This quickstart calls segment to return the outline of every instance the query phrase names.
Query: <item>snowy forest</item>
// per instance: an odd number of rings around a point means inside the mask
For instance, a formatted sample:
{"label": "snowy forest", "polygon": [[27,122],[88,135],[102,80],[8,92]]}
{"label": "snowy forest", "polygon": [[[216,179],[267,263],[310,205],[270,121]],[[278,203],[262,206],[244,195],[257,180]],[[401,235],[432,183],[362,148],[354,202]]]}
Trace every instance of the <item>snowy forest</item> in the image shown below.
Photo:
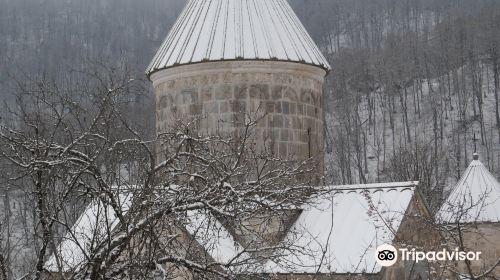
{"label": "snowy forest", "polygon": [[[500,1],[491,0],[288,0],[292,7],[332,66],[325,84],[325,182],[330,185],[403,181],[417,181],[432,210],[436,210],[450,189],[470,163],[476,150],[482,161],[496,177],[500,177]],[[107,104],[107,98],[119,106],[119,113],[106,108],[98,112],[112,122],[104,124],[97,123],[97,130],[108,133],[113,142],[92,139],[84,147],[90,150],[105,145],[110,151],[102,161],[135,156],[138,151],[119,140],[134,133],[151,142],[155,137],[154,98],[151,85],[143,72],[184,6],[186,0],[0,0],[0,126],[26,126],[26,112],[40,105],[32,100],[33,96],[44,97],[49,93],[58,93],[54,104],[66,104],[73,112],[81,110],[73,126],[66,130],[78,129],[79,121],[85,122],[93,115],[69,99],[91,107],[95,104]],[[37,241],[30,224],[33,219],[41,219],[43,227],[54,222],[36,215],[37,190],[25,188],[24,181],[13,180],[12,162],[0,158],[0,228],[3,238],[0,243],[8,254],[0,255],[0,270],[6,279],[18,279],[27,273],[22,266],[41,266],[36,257],[22,258],[35,250],[51,250],[52,244]],[[69,206],[67,220],[75,221],[85,204],[75,196]],[[78,188],[80,175],[73,174],[65,180]],[[103,163],[110,171],[122,168],[111,163]],[[20,248],[21,244],[34,244],[32,249]],[[51,174],[64,174],[67,170],[63,168]],[[111,93],[102,99],[98,91]],[[66,207],[67,201],[51,208]],[[6,132],[5,137],[17,137],[11,132]],[[20,143],[33,148],[37,141],[29,144]],[[120,152],[110,150],[122,145]],[[138,170],[145,175],[152,170]],[[150,160],[141,155],[140,162]],[[53,133],[54,139],[64,134]],[[130,127],[123,125],[122,117]],[[1,259],[7,255],[9,262]]]}

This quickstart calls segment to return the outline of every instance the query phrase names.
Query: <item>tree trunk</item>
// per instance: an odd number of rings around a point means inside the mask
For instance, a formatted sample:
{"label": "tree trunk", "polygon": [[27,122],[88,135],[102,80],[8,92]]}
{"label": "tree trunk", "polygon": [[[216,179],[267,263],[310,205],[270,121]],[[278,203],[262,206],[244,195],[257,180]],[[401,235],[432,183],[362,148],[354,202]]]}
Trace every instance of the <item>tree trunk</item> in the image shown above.
{"label": "tree trunk", "polygon": [[500,89],[499,72],[500,71],[497,58],[496,55],[493,58],[493,62],[494,82],[494,86],[495,106],[495,111],[496,123],[498,132],[499,142],[500,144],[500,123],[499,102],[499,93]]}

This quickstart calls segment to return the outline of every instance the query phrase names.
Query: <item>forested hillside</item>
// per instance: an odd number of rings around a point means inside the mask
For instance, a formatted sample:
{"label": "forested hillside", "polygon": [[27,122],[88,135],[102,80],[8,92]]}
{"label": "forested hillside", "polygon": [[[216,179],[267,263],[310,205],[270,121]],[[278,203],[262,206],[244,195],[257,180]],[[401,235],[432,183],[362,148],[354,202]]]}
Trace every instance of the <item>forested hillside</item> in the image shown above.
{"label": "forested hillside", "polygon": [[[293,7],[316,41],[324,51],[333,66],[326,87],[328,178],[332,183],[347,183],[398,180],[421,180],[431,197],[439,198],[443,188],[453,183],[471,159],[475,143],[483,161],[498,175],[500,167],[500,118],[498,110],[500,38],[500,2],[492,0],[471,1],[464,0],[289,0]],[[10,102],[9,108],[15,108],[15,94],[19,84],[30,78],[49,80],[63,85],[74,82],[79,72],[87,71],[89,65],[100,63],[113,67],[125,67],[134,77],[143,78],[143,71],[184,5],[185,0],[95,0],[83,1],[61,0],[0,0],[0,93],[3,100]],[[137,97],[135,107],[149,108],[152,102],[150,93]],[[140,116],[152,122],[153,115]],[[145,133],[152,134],[152,129],[144,129]],[[8,116],[8,110],[3,110],[4,117]]]}
{"label": "forested hillside", "polygon": [[399,180],[419,180],[434,206],[442,196],[442,190],[454,183],[470,161],[476,145],[483,162],[498,176],[500,167],[500,121],[498,103],[499,81],[500,22],[500,3],[496,1],[435,1],[423,0],[401,1],[384,0],[368,1],[341,1],[322,0],[318,1],[293,1],[300,16],[319,44],[324,48],[333,67],[327,88],[327,124],[330,180],[339,183],[346,183]]}
{"label": "forested hillside", "polygon": [[[417,180],[433,207],[438,205],[469,163],[476,148],[486,166],[498,177],[500,173],[500,0],[288,0],[333,67],[325,87],[327,171],[327,183],[340,184]],[[154,138],[154,102],[150,83],[145,79],[144,70],[187,0],[0,0],[0,124],[15,121],[15,112],[23,109],[25,95],[33,93],[42,95],[48,91],[62,97],[53,104],[71,104],[71,110],[92,116],[70,100],[91,104],[96,101],[95,88],[105,92],[120,92],[120,111],[109,115],[128,118],[134,129],[148,140]],[[32,270],[40,244],[39,236],[40,226],[34,208],[37,193],[11,178],[4,162],[0,160],[0,246],[9,261],[8,273],[16,279]],[[75,221],[86,201],[76,197],[68,204],[67,221]],[[129,133],[129,127],[120,127],[120,120],[115,119],[97,128],[115,133]],[[121,160],[137,156],[132,153],[114,155]],[[114,90],[113,85],[128,85]],[[101,164],[110,170],[118,167]],[[111,135],[111,139],[119,139],[121,135]],[[106,164],[114,160],[104,158]],[[82,123],[90,122],[82,117]],[[66,175],[63,169],[58,174]]]}

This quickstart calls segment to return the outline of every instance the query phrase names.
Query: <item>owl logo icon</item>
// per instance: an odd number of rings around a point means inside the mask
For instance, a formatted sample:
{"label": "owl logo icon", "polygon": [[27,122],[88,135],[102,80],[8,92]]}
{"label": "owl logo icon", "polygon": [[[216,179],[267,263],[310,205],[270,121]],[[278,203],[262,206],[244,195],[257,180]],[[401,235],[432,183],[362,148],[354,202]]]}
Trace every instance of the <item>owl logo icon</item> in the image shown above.
{"label": "owl logo icon", "polygon": [[385,244],[378,247],[375,252],[375,258],[378,264],[379,264],[383,267],[387,267],[391,266],[395,264],[397,260],[397,250],[394,246],[387,244]]}

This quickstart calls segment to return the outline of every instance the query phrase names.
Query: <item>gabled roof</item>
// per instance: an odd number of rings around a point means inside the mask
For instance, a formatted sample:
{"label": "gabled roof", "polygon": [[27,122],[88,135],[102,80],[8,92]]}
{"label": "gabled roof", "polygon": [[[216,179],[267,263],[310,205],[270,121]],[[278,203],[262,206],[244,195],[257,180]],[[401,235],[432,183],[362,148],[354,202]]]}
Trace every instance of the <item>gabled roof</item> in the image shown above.
{"label": "gabled roof", "polygon": [[[51,255],[45,264],[45,270],[52,272],[57,272],[60,270],[64,272],[75,272],[81,265],[87,261],[87,254],[93,250],[101,242],[106,239],[109,231],[113,231],[119,223],[114,210],[110,205],[105,205],[100,201],[92,201],[76,222],[57,248],[59,259],[57,259],[55,254]],[[119,197],[122,212],[126,213],[130,207],[131,203],[132,195],[126,194],[120,194]]]}
{"label": "gabled roof", "polygon": [[[231,262],[233,272],[250,273],[284,273],[288,274],[311,273],[378,273],[381,268],[375,261],[374,254],[376,247],[382,244],[392,243],[415,193],[418,182],[404,182],[402,183],[392,183],[344,186],[332,186],[328,196],[313,199],[310,205],[304,208],[281,244],[283,248],[291,248],[272,254],[277,257],[261,264],[262,258],[256,261],[236,240],[226,228],[212,215],[206,211],[189,211],[186,216],[186,230],[205,250],[215,262],[223,264]],[[115,227],[117,222],[110,208],[107,216],[99,213],[99,204],[92,203],[73,227],[78,236],[68,236],[58,248],[65,261],[64,271],[74,271],[85,259],[86,248],[80,248],[78,244],[84,244],[92,239],[96,219],[105,220]],[[53,255],[46,264],[48,271],[58,271]],[[129,202],[123,204],[126,209]]]}
{"label": "gabled roof", "polygon": [[453,189],[445,202],[437,213],[436,218],[438,222],[447,223],[455,223],[459,221],[462,223],[485,222],[500,222],[500,184],[497,180],[480,161],[477,155],[474,155],[474,159],[467,168],[458,182]]}
{"label": "gabled roof", "polygon": [[224,226],[211,214],[206,211],[196,210],[198,211],[189,211],[186,216],[186,230],[190,235],[206,252],[215,262],[222,264],[231,264],[231,268],[234,273],[247,273],[251,271],[258,271],[262,264],[256,259],[241,246]]}
{"label": "gabled roof", "polygon": [[288,274],[299,273],[377,273],[382,269],[375,261],[375,250],[379,245],[392,243],[415,193],[418,182],[405,182],[401,183],[389,183],[333,187],[334,192],[303,211],[293,228],[289,233],[285,242],[291,242],[295,248],[304,248],[293,254],[288,254],[277,261],[268,263],[266,269],[268,273],[284,273]]}
{"label": "gabled roof", "polygon": [[[273,274],[277,273],[290,274],[343,273],[380,273],[381,267],[374,261],[375,250],[379,245],[392,243],[415,193],[418,182],[403,182],[360,185],[332,186],[331,194],[318,200],[303,210],[292,228],[282,242],[283,248],[289,248],[281,252],[275,252],[274,255],[279,257],[258,266],[253,265],[243,266],[239,269],[246,273]],[[196,229],[205,221],[210,220],[208,216],[197,214],[193,228],[187,228],[200,244],[210,244],[205,246],[208,252],[213,252],[212,256],[216,262],[222,263],[237,256],[242,264],[251,257],[247,254],[242,254],[242,247],[230,235],[228,231],[219,229],[220,225],[210,229],[211,234],[196,234]],[[215,241],[207,242],[202,236],[214,236],[214,231],[222,237]]]}
{"label": "gabled roof", "polygon": [[148,76],[159,70],[175,66],[210,61],[235,60],[271,60],[297,62],[317,66],[329,71],[330,66],[286,0],[189,0],[189,1],[156,54],[146,71]]}

